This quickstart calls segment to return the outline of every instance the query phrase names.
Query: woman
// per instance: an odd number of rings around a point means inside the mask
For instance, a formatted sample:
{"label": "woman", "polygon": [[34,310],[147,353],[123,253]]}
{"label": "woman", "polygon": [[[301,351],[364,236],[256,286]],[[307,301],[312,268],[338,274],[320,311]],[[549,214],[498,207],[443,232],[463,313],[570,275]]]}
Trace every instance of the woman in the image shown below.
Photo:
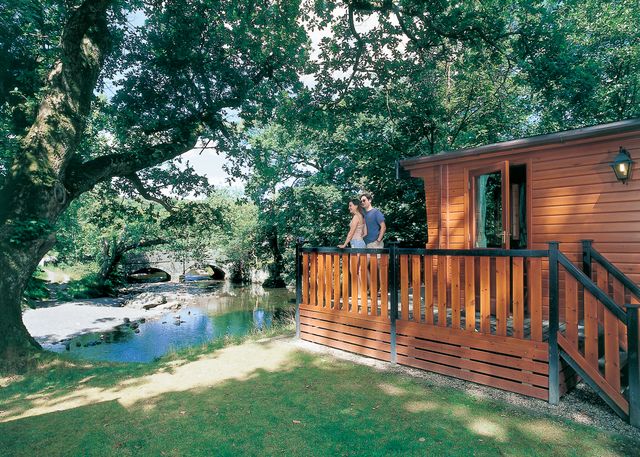
{"label": "woman", "polygon": [[367,232],[363,211],[361,207],[358,199],[351,199],[348,206],[350,212],[353,216],[350,223],[350,229],[346,239],[342,245],[338,245],[339,248],[345,248],[350,243],[351,248],[365,248],[366,246],[363,238],[366,236]]}

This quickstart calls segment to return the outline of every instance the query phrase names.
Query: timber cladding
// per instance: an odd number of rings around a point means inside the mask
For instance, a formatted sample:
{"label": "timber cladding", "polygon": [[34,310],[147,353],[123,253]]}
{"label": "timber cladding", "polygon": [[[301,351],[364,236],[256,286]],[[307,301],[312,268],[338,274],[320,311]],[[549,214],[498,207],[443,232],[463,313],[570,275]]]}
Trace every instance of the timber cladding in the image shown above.
{"label": "timber cladding", "polygon": [[[459,249],[475,247],[475,222],[474,177],[479,173],[502,173],[503,197],[502,204],[509,203],[511,183],[517,170],[525,195],[524,209],[527,249],[547,249],[550,241],[559,241],[561,251],[577,266],[582,266],[582,240],[593,240],[593,246],[636,284],[640,283],[640,118],[626,121],[474,148],[405,160],[400,163],[411,175],[424,180],[429,238],[426,247],[430,249],[442,248]],[[631,179],[625,184],[618,182],[610,166],[620,147],[626,149],[634,161]],[[543,319],[548,318],[548,269],[545,263],[542,274],[543,288]],[[514,248],[513,233],[509,232],[511,220],[505,216],[506,241],[502,247]],[[561,274],[560,283],[561,294],[564,294],[564,278]],[[560,313],[563,319],[565,310],[561,308]]]}
{"label": "timber cladding", "polygon": [[[511,258],[512,264],[511,278],[506,274],[509,257],[479,257],[418,254],[400,250],[378,255],[368,255],[355,252],[329,252],[330,248],[323,248],[325,252],[302,252],[298,334],[303,340],[385,361],[425,370],[544,400],[549,399],[549,344],[543,340],[541,267],[543,258],[516,256]],[[577,382],[577,376],[567,367],[561,367],[559,391],[563,394]],[[530,312],[525,325],[524,266],[528,265],[527,287],[529,292]],[[484,264],[479,299],[476,295],[474,267]],[[390,258],[394,258],[399,280],[389,285]],[[506,306],[507,291],[512,283],[514,298],[510,306]],[[496,315],[490,313],[490,299],[495,296]],[[490,272],[496,270],[494,288],[489,286]],[[390,311],[398,305],[397,319],[391,319]],[[447,284],[447,263],[451,268],[451,285]],[[534,256],[541,253],[520,251],[522,255]],[[474,292],[463,293],[467,287]]]}
{"label": "timber cladding", "polygon": [[318,307],[300,304],[300,335],[302,339],[327,346],[390,362],[390,323],[378,317],[361,317],[350,315],[340,311],[328,311]]}
{"label": "timber cladding", "polygon": [[[397,343],[397,363],[540,399],[548,400],[548,343],[475,333],[427,324],[398,320],[396,333]],[[378,317],[353,315],[339,311],[327,310],[316,305],[300,304],[300,335],[303,340],[385,361],[390,361],[391,326],[388,320]],[[561,372],[561,391],[566,391],[564,373]],[[575,377],[571,377],[566,384],[575,385]]]}
{"label": "timber cladding", "polygon": [[410,366],[541,399],[548,400],[548,344],[544,342],[537,342],[513,338],[466,332],[467,331],[410,322],[397,321],[397,360],[399,364]]}

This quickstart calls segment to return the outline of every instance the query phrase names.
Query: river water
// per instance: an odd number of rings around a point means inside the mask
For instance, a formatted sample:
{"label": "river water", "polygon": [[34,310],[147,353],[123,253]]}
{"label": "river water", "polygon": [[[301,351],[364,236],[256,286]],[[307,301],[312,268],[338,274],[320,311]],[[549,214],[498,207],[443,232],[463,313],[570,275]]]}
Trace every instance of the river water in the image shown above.
{"label": "river water", "polygon": [[182,299],[183,305],[181,309],[170,311],[155,318],[120,326],[114,331],[84,334],[60,343],[44,345],[48,350],[65,353],[81,359],[120,362],[150,362],[176,349],[199,345],[224,336],[242,336],[252,332],[268,328],[278,321],[285,322],[293,317],[295,293],[286,289],[265,289],[255,285],[238,287],[222,281],[200,281],[183,285],[165,284],[164,295],[171,294],[171,287],[179,287],[183,295],[187,290],[188,299]]}

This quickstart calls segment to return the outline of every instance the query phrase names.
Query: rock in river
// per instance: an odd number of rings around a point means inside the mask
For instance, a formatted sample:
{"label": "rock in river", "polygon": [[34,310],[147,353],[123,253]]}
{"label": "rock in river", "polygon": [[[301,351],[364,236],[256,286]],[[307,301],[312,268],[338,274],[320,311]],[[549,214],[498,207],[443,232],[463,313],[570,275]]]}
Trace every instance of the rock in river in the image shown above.
{"label": "rock in river", "polygon": [[142,293],[134,299],[127,302],[127,306],[129,307],[148,310],[164,304],[168,301],[165,296],[161,294],[147,293]]}

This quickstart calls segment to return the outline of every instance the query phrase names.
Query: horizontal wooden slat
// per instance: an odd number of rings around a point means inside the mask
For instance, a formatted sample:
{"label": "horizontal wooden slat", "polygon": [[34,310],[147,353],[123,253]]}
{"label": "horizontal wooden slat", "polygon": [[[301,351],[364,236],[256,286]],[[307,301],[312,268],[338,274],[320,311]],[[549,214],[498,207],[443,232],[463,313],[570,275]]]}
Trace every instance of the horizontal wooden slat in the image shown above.
{"label": "horizontal wooden slat", "polygon": [[345,313],[343,310],[339,311],[327,311],[319,308],[315,309],[300,304],[300,314],[308,317],[320,319],[351,325],[378,330],[385,332],[390,332],[390,324],[382,318],[378,316],[361,316]]}
{"label": "horizontal wooden slat", "polygon": [[390,344],[390,334],[376,330],[374,330],[346,325],[334,322],[310,318],[305,316],[300,316],[300,323],[305,325],[317,327],[333,331],[371,339],[379,340]]}
{"label": "horizontal wooden slat", "polygon": [[537,342],[507,337],[466,332],[465,330],[446,328],[425,324],[417,324],[410,322],[403,322],[397,321],[397,334],[441,341],[448,343],[480,349],[502,354],[508,354],[541,361],[548,361],[548,344],[544,342]]}
{"label": "horizontal wooden slat", "polygon": [[597,224],[618,222],[630,223],[632,224],[640,221],[640,211],[629,211],[621,206],[618,211],[612,212],[592,212],[588,214],[573,214],[551,215],[547,214],[537,217],[532,217],[532,222],[534,226],[545,225],[553,225]]}
{"label": "horizontal wooden slat", "polygon": [[403,336],[397,336],[397,344],[400,346],[416,347],[425,350],[447,354],[461,358],[479,361],[497,365],[501,365],[544,375],[548,375],[548,364],[545,362],[540,362],[520,357],[494,353],[467,347],[419,339]]}
{"label": "horizontal wooden slat", "polygon": [[591,205],[618,204],[621,202],[634,202],[638,200],[638,196],[631,192],[627,192],[621,193],[617,191],[606,193],[593,192],[588,186],[581,193],[577,194],[560,196],[542,197],[536,194],[532,196],[533,209],[543,208],[564,205],[568,206],[583,205]]}
{"label": "horizontal wooden slat", "polygon": [[325,329],[318,327],[305,324],[301,324],[300,328],[301,334],[307,335],[311,334],[312,335],[334,339],[339,341],[357,345],[372,349],[390,352],[390,344],[380,341],[356,336]]}
{"label": "horizontal wooden slat", "polygon": [[485,374],[489,376],[502,378],[514,381],[523,382],[545,388],[548,386],[548,377],[546,376],[489,364],[478,361],[463,359],[463,358],[421,350],[418,348],[404,347],[398,346],[396,353],[411,357],[456,368],[460,368]]}
{"label": "horizontal wooden slat", "polygon": [[301,338],[305,340],[342,350],[352,352],[385,361],[390,361],[390,354],[382,351],[371,349],[353,344],[340,341],[315,335],[305,333],[301,333]]}
{"label": "horizontal wooden slat", "polygon": [[534,196],[547,198],[552,197],[560,197],[565,196],[578,195],[586,189],[584,188],[588,188],[587,192],[594,193],[619,193],[618,183],[611,182],[609,183],[598,183],[591,185],[588,183],[578,184],[570,186],[543,188],[538,188],[534,185],[532,185],[532,191]]}
{"label": "horizontal wooden slat", "polygon": [[535,225],[536,232],[540,235],[549,234],[554,234],[560,232],[569,233],[567,234],[575,233],[583,235],[597,233],[613,233],[621,235],[625,233],[637,233],[637,228],[634,224],[630,224],[619,222],[605,223],[607,222],[600,222],[591,224],[587,227],[572,224],[569,220],[567,223],[559,224],[552,224],[548,223]]}
{"label": "horizontal wooden slat", "polygon": [[554,189],[572,186],[605,186],[612,185],[617,183],[615,176],[610,172],[599,173],[595,173],[588,175],[579,175],[575,176],[572,174],[568,176],[560,177],[548,177],[538,174],[538,178],[533,180],[532,184],[536,190],[553,188]]}
{"label": "horizontal wooden slat", "polygon": [[398,363],[454,377],[497,388],[545,400],[549,399],[547,389],[528,385],[493,377],[484,374],[467,371],[460,369],[421,360],[417,360],[406,356],[398,355]]}

